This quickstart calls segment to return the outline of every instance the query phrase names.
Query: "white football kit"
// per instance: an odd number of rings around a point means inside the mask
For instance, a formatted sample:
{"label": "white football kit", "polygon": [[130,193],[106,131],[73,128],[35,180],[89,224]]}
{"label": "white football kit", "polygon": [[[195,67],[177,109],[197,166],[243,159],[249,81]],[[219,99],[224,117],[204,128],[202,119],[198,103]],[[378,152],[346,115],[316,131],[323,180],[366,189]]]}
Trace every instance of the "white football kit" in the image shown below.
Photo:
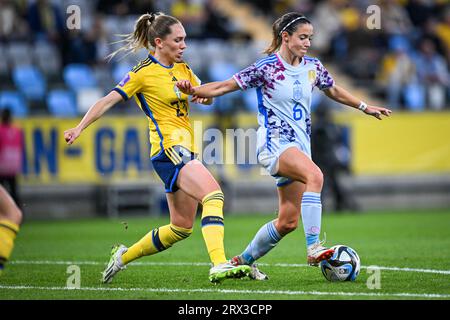
{"label": "white football kit", "polygon": [[287,149],[294,146],[298,148],[311,159],[311,152],[310,138],[311,130],[311,100],[314,87],[323,90],[334,86],[334,80],[318,59],[304,56],[300,64],[294,67],[285,61],[277,52],[265,58],[260,60],[234,75],[233,77],[243,91],[249,88],[257,88],[258,108],[258,119],[259,127],[257,135],[257,157],[259,162],[270,174],[276,178],[278,187],[292,182],[288,178],[275,175],[278,171],[278,160],[281,154]]}

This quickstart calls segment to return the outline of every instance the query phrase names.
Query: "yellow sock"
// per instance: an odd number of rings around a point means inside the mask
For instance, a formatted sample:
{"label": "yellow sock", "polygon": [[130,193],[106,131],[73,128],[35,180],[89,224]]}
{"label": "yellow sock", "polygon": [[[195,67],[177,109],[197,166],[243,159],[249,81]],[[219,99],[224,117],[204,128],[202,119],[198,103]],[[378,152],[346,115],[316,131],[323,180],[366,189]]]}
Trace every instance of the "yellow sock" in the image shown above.
{"label": "yellow sock", "polygon": [[204,197],[202,201],[203,207],[201,224],[203,237],[206,244],[209,256],[214,266],[227,261],[224,249],[224,231],[223,214],[224,196],[221,191],[215,191]]}
{"label": "yellow sock", "polygon": [[9,259],[14,246],[14,241],[19,230],[19,226],[11,221],[5,220],[0,220],[0,270],[3,269],[4,265]]}
{"label": "yellow sock", "polygon": [[129,248],[128,248],[127,252],[122,255],[122,262],[126,264],[140,257],[154,254],[169,248],[175,243],[186,238],[190,236],[192,232],[192,229],[187,229],[176,226],[172,224],[170,224],[152,230],[152,231],[147,234],[140,240]]}

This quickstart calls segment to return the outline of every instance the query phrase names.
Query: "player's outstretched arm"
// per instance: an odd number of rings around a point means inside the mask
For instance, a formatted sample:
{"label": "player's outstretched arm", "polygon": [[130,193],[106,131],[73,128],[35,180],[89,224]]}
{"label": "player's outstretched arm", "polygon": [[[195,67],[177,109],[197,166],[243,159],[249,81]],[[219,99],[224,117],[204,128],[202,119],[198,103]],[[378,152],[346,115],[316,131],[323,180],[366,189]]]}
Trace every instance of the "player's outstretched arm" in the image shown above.
{"label": "player's outstretched arm", "polygon": [[352,94],[340,86],[335,85],[328,89],[324,90],[325,94],[330,98],[338,102],[358,109],[369,115],[373,116],[378,119],[382,121],[382,115],[386,116],[390,116],[392,112],[391,110],[383,107],[378,107],[366,104],[352,95]]}
{"label": "player's outstretched arm", "polygon": [[196,95],[194,95],[193,97],[192,95],[191,102],[192,102],[200,104],[209,105],[211,105],[213,101],[213,98],[206,98],[200,97]]}
{"label": "player's outstretched arm", "polygon": [[118,102],[122,100],[122,96],[115,91],[111,91],[109,94],[99,100],[93,105],[92,105],[78,125],[74,128],[69,129],[64,132],[64,137],[68,145],[70,145],[78,138],[82,131],[99,118],[109,109]]}
{"label": "player's outstretched arm", "polygon": [[223,81],[213,82],[202,85],[201,86],[193,87],[189,80],[184,80],[178,81],[176,85],[182,92],[186,94],[204,98],[210,98],[220,96],[230,92],[236,91],[240,88],[234,79],[230,77],[230,79]]}

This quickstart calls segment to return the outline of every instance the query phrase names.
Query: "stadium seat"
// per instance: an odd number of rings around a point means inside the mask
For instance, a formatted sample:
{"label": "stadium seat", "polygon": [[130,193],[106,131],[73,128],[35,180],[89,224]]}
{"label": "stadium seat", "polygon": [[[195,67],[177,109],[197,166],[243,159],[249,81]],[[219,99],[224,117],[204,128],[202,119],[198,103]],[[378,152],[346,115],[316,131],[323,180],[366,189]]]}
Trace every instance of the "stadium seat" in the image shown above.
{"label": "stadium seat", "polygon": [[113,67],[113,75],[114,83],[116,84],[120,82],[124,77],[124,76],[134,67],[126,63],[120,63]]}
{"label": "stadium seat", "polygon": [[94,87],[98,84],[94,76],[92,69],[88,65],[82,64],[70,64],[65,67],[63,73],[64,81],[68,87],[76,92],[80,91],[82,89]]}
{"label": "stadium seat", "polygon": [[26,43],[18,42],[12,42],[7,48],[8,59],[10,63],[12,66],[27,65],[32,65],[32,55],[30,54],[32,51],[30,47],[31,46]]}
{"label": "stadium seat", "polygon": [[54,76],[59,74],[61,70],[61,59],[58,51],[56,47],[44,41],[40,41],[35,44],[34,49],[34,57],[38,66],[43,72],[45,74],[49,76]]}
{"label": "stadium seat", "polygon": [[52,115],[59,117],[73,117],[77,116],[77,107],[75,98],[74,94],[70,91],[66,90],[57,89],[49,92],[47,98],[47,102],[48,108]]}
{"label": "stadium seat", "polygon": [[[228,79],[240,70],[233,63],[227,62],[223,60],[215,60],[213,59],[210,65],[208,76],[211,81],[220,81],[223,79]],[[215,98],[213,103],[213,107],[223,112],[233,112],[237,105],[241,105],[240,100],[243,94],[239,89],[239,91],[235,91],[225,95]]]}
{"label": "stadium seat", "polygon": [[98,88],[84,88],[86,89],[81,89],[77,94],[78,109],[78,113],[82,114],[86,113],[93,104],[101,98],[103,97],[103,91]]}
{"label": "stadium seat", "polygon": [[198,75],[202,73],[204,68],[205,68],[205,61],[209,63],[209,60],[204,58],[203,56],[198,54],[202,49],[201,50],[202,45],[199,41],[191,40],[189,43],[187,48],[184,53],[183,58],[195,73]]}
{"label": "stadium seat", "polygon": [[13,79],[15,85],[18,89],[27,99],[36,101],[37,100],[43,100],[46,92],[46,82],[40,70],[33,66],[29,65],[19,65],[14,68],[12,73]]}
{"label": "stadium seat", "polygon": [[116,84],[113,79],[112,72],[112,67],[109,63],[108,65],[97,66],[93,67],[93,71],[94,75],[99,87],[104,91],[110,91]]}
{"label": "stadium seat", "polygon": [[12,91],[2,91],[0,94],[0,109],[8,108],[12,110],[11,111],[14,117],[21,118],[28,116],[28,106],[26,101],[22,95],[18,92]]}

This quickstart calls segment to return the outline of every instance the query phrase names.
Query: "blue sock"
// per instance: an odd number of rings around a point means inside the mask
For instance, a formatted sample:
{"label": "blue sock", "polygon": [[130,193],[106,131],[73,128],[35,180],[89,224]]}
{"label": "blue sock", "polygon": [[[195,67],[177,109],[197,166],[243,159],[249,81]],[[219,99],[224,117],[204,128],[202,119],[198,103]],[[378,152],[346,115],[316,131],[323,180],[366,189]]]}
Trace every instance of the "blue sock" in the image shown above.
{"label": "blue sock", "polygon": [[307,247],[315,243],[319,242],[319,238],[321,225],[322,205],[321,204],[320,193],[312,192],[304,192],[301,204],[301,211],[302,219],[306,241]]}
{"label": "blue sock", "polygon": [[253,239],[241,255],[241,256],[246,264],[252,264],[254,261],[268,253],[271,249],[275,247],[276,245],[282,238],[276,229],[273,220],[260,228]]}

